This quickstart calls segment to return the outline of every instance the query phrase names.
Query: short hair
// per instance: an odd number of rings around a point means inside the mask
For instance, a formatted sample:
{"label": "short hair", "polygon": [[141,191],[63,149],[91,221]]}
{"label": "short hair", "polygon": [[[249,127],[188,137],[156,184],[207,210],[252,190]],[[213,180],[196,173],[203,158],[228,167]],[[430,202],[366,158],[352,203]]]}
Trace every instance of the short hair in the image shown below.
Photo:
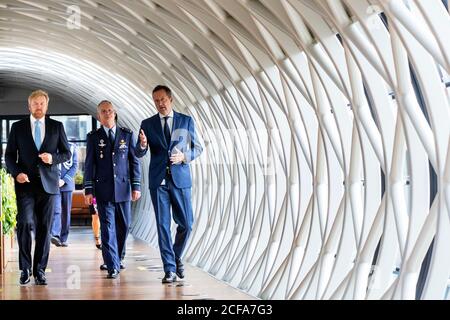
{"label": "short hair", "polygon": [[111,101],[107,100],[103,100],[99,102],[97,106],[97,111],[99,111],[101,106],[101,105],[105,104],[109,104],[114,107]]}
{"label": "short hair", "polygon": [[153,89],[152,94],[156,92],[157,91],[164,90],[169,98],[172,98],[172,92],[170,88],[164,85],[158,85]]}
{"label": "short hair", "polygon": [[115,116],[115,121],[119,120],[118,119],[117,111],[116,110],[112,102],[108,100],[103,100],[99,102],[97,106],[97,112],[100,113],[100,109],[103,104],[109,104],[113,107],[113,111],[114,111],[116,115]]}
{"label": "short hair", "polygon": [[28,98],[28,103],[30,104],[32,99],[42,96],[46,98],[47,102],[48,105],[49,101],[49,96],[47,92],[39,89],[40,90],[36,90],[31,93]]}

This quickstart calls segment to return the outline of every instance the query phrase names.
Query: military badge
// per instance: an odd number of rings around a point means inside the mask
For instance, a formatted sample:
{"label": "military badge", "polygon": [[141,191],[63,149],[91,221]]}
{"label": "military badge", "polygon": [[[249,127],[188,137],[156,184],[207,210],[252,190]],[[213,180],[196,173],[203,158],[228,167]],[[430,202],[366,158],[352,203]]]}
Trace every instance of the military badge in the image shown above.
{"label": "military badge", "polygon": [[126,141],[122,139],[121,141],[120,139],[119,145],[120,143],[119,148],[119,149],[123,149],[127,148]]}
{"label": "military badge", "polygon": [[102,148],[106,146],[106,144],[105,144],[103,139],[100,139],[100,143],[97,145]]}

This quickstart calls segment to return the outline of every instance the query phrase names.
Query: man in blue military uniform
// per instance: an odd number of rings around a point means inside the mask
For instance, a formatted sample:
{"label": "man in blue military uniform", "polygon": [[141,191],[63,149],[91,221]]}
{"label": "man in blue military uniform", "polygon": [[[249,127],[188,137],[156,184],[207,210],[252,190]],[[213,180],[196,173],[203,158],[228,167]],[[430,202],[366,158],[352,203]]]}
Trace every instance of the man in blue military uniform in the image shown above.
{"label": "man in blue military uniform", "polygon": [[100,221],[103,258],[108,272],[107,278],[116,279],[119,274],[121,259],[125,251],[125,245],[131,219],[131,204],[130,200],[135,201],[140,198],[140,183],[141,177],[140,164],[135,154],[135,142],[133,132],[126,128],[120,128],[116,126],[116,112],[111,102],[104,100],[99,103],[97,107],[98,118],[102,125],[99,129],[90,132],[87,137],[87,144],[84,180],[86,204],[91,205],[94,195],[96,198]]}
{"label": "man in blue military uniform", "polygon": [[55,199],[55,207],[51,232],[52,237],[50,242],[59,247],[68,247],[67,241],[69,234],[72,203],[72,194],[75,187],[74,179],[78,166],[78,159],[77,146],[73,143],[69,143],[72,156],[70,160],[58,165],[60,168],[60,177],[59,181],[60,193]]}

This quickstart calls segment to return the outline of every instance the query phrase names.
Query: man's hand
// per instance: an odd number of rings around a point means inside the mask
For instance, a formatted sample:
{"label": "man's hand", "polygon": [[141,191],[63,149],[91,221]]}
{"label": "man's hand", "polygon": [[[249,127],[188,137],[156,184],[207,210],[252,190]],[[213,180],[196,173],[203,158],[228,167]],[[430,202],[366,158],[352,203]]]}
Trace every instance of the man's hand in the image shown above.
{"label": "man's hand", "polygon": [[139,135],[140,144],[142,149],[146,149],[147,147],[147,138],[143,130],[144,129],[141,129]]}
{"label": "man's hand", "polygon": [[184,161],[185,160],[185,156],[184,153],[183,153],[175,147],[175,149],[174,147],[175,153],[172,153],[170,157],[170,162],[171,160],[172,164],[178,164]]}
{"label": "man's hand", "polygon": [[26,174],[22,173],[21,173],[17,175],[16,180],[17,182],[22,184],[25,183],[30,182],[28,176]]}
{"label": "man's hand", "polygon": [[65,181],[61,179],[59,181],[59,187],[62,187],[65,183]]}
{"label": "man's hand", "polygon": [[137,201],[141,196],[141,192],[139,191],[132,191],[132,201]]}
{"label": "man's hand", "polygon": [[88,205],[92,205],[93,201],[93,195],[91,194],[87,195],[84,196],[85,202]]}
{"label": "man's hand", "polygon": [[39,156],[44,163],[48,164],[52,164],[52,155],[49,153],[43,153],[39,155]]}

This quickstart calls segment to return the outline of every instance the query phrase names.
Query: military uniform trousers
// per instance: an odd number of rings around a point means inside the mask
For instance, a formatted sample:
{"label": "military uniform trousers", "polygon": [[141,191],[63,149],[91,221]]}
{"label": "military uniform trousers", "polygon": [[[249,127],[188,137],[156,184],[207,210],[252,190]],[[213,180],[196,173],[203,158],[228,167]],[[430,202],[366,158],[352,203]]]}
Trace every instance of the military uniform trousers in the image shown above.
{"label": "military uniform trousers", "polygon": [[61,191],[60,194],[55,196],[55,210],[53,219],[53,223],[51,233],[53,237],[57,237],[63,243],[67,242],[68,238],[71,220],[72,197],[73,191]]}
{"label": "military uniform trousers", "polygon": [[120,260],[125,256],[126,242],[125,244],[128,235],[131,219],[131,201],[119,202],[113,202],[97,201],[98,212],[101,225],[101,230],[102,252],[103,258],[108,270],[114,270],[112,269],[120,270]]}

